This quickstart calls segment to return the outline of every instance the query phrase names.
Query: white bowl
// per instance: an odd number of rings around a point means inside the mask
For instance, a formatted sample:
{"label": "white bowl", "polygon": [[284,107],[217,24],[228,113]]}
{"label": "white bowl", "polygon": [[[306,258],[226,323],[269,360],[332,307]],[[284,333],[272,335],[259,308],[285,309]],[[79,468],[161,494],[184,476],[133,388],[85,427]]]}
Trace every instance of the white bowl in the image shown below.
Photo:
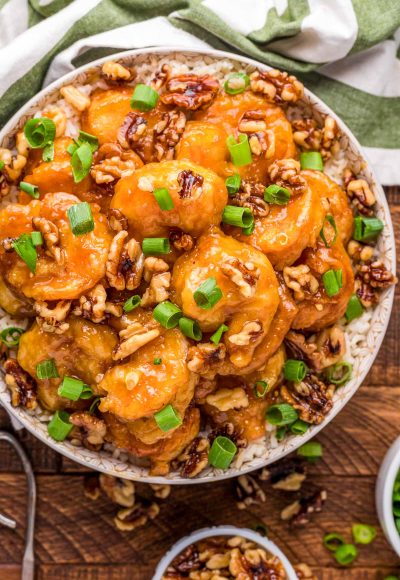
{"label": "white bowl", "polygon": [[181,539],[173,545],[160,561],[154,574],[152,580],[161,580],[168,567],[176,556],[190,545],[198,541],[217,536],[240,536],[256,543],[273,555],[278,557],[282,563],[286,573],[288,580],[297,580],[297,575],[292,565],[282,551],[278,548],[276,544],[267,538],[250,529],[237,527],[236,526],[217,526],[198,530]]}
{"label": "white bowl", "polygon": [[[228,470],[206,470],[195,479],[183,479],[176,472],[165,477],[150,477],[147,468],[127,462],[126,457],[104,451],[94,452],[82,447],[75,447],[68,441],[58,443],[48,435],[45,423],[41,422],[35,414],[30,414],[22,408],[12,408],[9,393],[3,380],[0,375],[0,402],[12,416],[43,442],[72,460],[91,468],[113,476],[151,483],[190,484],[210,482],[238,476],[260,468],[285,456],[313,437],[336,416],[358,389],[368,372],[379,350],[389,322],[395,288],[391,287],[383,292],[379,303],[373,312],[371,325],[367,331],[360,331],[357,336],[366,342],[354,362],[352,379],[335,393],[333,400],[333,408],[320,425],[312,426],[304,435],[290,436],[275,446],[269,446],[264,443],[256,448],[253,444],[246,451],[246,461],[241,463],[243,455],[239,456]],[[48,86],[22,107],[18,113],[6,124],[0,133],[0,146],[11,146],[13,136],[35,112],[41,109],[52,100],[56,100],[61,86],[75,82],[81,84],[94,72],[99,71],[103,63],[112,58],[129,65],[139,65],[154,59],[164,59],[167,63],[173,58],[179,57],[185,63],[192,62],[200,56],[215,63],[222,59],[230,61],[233,67],[248,71],[256,69],[266,70],[270,68],[251,59],[212,49],[203,51],[182,49],[179,47],[151,48],[123,52],[97,60],[66,75]],[[315,116],[321,118],[329,114],[335,119],[346,143],[346,154],[356,165],[358,174],[365,177],[375,193],[377,200],[377,215],[386,223],[378,244],[390,269],[395,272],[395,244],[392,222],[385,195],[364,155],[358,142],[350,131],[328,106],[306,89],[302,100],[308,113],[312,111]],[[354,320],[350,327],[359,322]]]}
{"label": "white bowl", "polygon": [[377,478],[375,494],[376,506],[381,526],[389,543],[400,558],[400,535],[396,528],[394,516],[392,509],[392,494],[396,476],[400,468],[400,437],[398,437],[391,446],[385,456],[380,468],[379,473]]}

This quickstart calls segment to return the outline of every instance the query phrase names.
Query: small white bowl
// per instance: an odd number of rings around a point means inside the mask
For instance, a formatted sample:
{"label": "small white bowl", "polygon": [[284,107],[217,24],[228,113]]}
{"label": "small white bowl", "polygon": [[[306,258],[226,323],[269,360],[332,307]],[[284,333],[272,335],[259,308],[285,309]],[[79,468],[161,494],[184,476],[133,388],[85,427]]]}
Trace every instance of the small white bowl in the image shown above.
{"label": "small white bowl", "polygon": [[279,548],[270,540],[262,536],[256,532],[250,529],[231,526],[218,526],[200,529],[181,539],[173,545],[160,561],[154,574],[152,580],[161,580],[168,567],[177,555],[178,555],[190,545],[198,541],[217,536],[240,536],[256,543],[273,555],[278,557],[282,563],[286,573],[288,580],[298,580],[297,575],[293,567],[287,558]]}
{"label": "small white bowl", "polygon": [[385,456],[380,468],[377,480],[375,494],[376,506],[381,526],[389,543],[400,558],[400,535],[396,528],[395,521],[392,509],[392,494],[396,476],[400,468],[400,437],[398,437],[391,446]]}

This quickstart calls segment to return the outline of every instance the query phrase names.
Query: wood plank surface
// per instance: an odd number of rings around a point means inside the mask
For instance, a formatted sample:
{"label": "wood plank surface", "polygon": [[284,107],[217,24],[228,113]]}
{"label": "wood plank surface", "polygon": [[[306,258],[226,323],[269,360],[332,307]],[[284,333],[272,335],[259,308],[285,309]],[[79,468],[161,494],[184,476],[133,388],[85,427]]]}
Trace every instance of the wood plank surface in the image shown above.
{"label": "wood plank surface", "polygon": [[[306,561],[320,580],[381,580],[390,574],[400,574],[399,560],[386,541],[380,528],[376,541],[369,547],[361,547],[359,557],[350,569],[339,568],[321,543],[324,533],[336,530],[350,540],[350,525],[357,521],[378,526],[374,502],[374,490],[377,471],[387,448],[400,433],[400,291],[398,287],[391,320],[385,340],[376,361],[363,386],[341,413],[318,437],[324,448],[324,457],[311,468],[305,487],[326,489],[328,498],[322,512],[315,515],[305,528],[296,531],[280,519],[280,510],[296,498],[296,493],[280,492],[263,483],[268,501],[242,511],[237,509],[234,499],[233,481],[197,486],[175,486],[168,500],[161,502],[161,515],[144,527],[131,532],[118,532],[113,522],[117,507],[104,497],[94,501],[88,500],[83,493],[84,476],[89,470],[55,453],[23,430],[17,435],[30,455],[37,476],[38,492],[38,512],[35,545],[38,580],[150,580],[158,560],[175,540],[196,528],[225,523],[248,527],[262,521],[268,526],[270,537],[279,544],[293,562]],[[17,458],[7,446],[0,444],[0,512],[16,519],[19,525],[15,531],[0,527],[0,580],[16,580],[19,576],[24,543],[26,484]],[[387,193],[396,232],[400,232],[400,188],[388,188]],[[6,413],[0,409],[0,428],[11,429]],[[137,486],[139,495],[149,495],[149,487],[142,484]],[[398,262],[400,254],[400,242],[397,243]]]}

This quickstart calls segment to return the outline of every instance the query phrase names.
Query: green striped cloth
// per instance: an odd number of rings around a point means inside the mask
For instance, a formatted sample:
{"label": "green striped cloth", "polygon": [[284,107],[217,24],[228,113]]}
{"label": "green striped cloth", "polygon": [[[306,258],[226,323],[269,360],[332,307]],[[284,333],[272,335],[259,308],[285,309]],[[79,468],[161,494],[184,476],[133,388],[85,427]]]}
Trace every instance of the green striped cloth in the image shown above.
{"label": "green striped cloth", "polygon": [[196,48],[212,47],[244,54],[267,64],[293,72],[346,122],[361,142],[384,184],[400,184],[400,0],[28,0],[0,0],[0,126],[44,85],[90,60],[124,49],[166,45]]}

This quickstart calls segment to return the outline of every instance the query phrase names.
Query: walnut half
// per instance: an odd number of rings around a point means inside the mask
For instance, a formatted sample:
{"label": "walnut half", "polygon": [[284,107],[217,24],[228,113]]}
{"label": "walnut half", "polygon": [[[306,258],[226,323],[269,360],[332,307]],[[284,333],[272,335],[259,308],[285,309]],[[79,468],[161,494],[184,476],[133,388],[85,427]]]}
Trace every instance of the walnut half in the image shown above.
{"label": "walnut half", "polygon": [[20,406],[33,410],[37,407],[37,397],[36,399],[37,385],[33,378],[25,371],[22,368],[15,359],[7,359],[4,364],[5,376],[5,382],[11,393],[11,400],[13,407]]}

